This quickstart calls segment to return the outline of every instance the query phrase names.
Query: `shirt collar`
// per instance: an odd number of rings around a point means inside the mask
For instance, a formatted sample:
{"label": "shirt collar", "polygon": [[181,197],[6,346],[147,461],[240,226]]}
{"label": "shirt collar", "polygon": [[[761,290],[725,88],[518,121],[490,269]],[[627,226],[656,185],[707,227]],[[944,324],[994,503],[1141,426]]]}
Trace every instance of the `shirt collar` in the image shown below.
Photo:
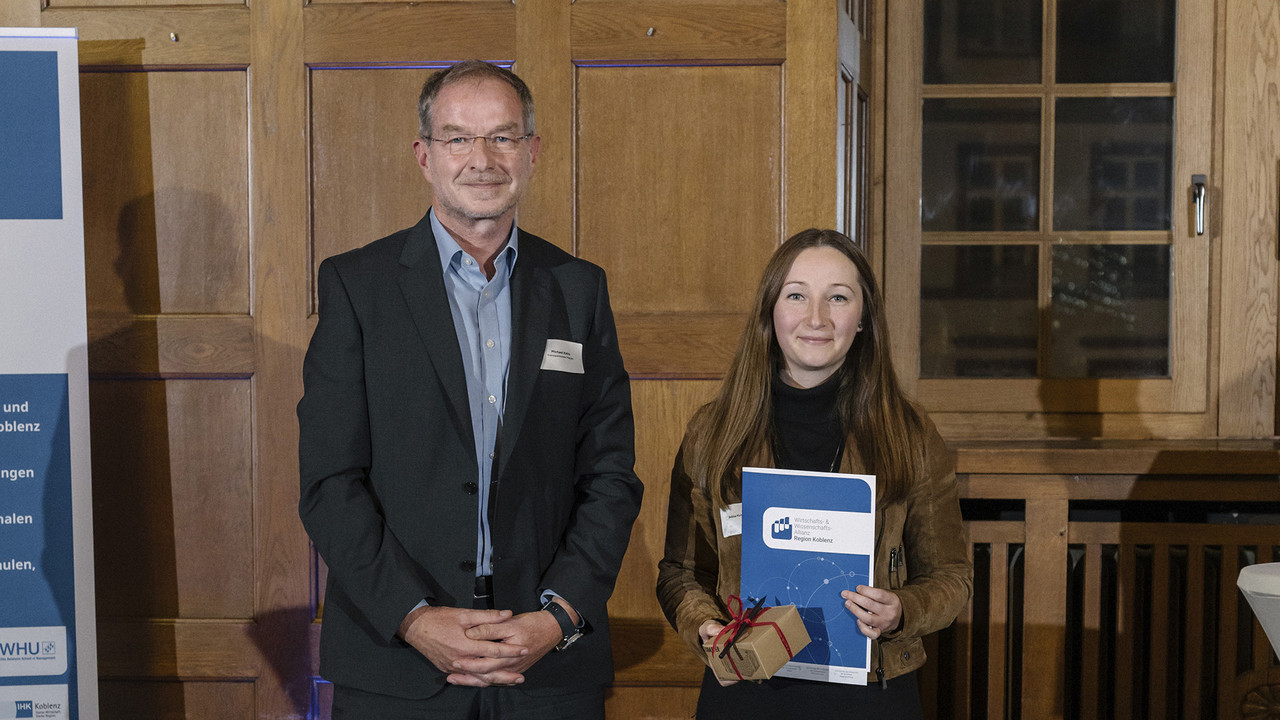
{"label": "shirt collar", "polygon": [[[432,207],[428,213],[443,272],[447,273],[451,265],[461,263],[461,256],[464,252],[458,243],[439,221]],[[509,278],[514,267],[518,254],[518,238],[517,223],[513,221],[510,234],[504,248],[495,259],[495,268]]]}

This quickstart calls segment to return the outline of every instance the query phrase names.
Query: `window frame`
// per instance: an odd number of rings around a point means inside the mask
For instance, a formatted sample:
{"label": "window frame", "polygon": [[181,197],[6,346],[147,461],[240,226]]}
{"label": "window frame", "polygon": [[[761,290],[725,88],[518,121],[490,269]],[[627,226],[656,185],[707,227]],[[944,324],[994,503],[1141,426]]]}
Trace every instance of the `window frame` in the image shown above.
{"label": "window frame", "polygon": [[[1212,153],[1214,9],[1210,3],[1178,2],[1175,83],[1056,84],[1052,76],[1056,54],[1056,0],[1044,1],[1041,82],[1015,85],[923,85],[924,0],[886,2],[886,118],[884,169],[885,185],[885,291],[899,378],[931,412],[980,413],[1182,413],[1201,416],[1209,410],[1210,229],[1196,237],[1190,182],[1192,173],[1212,175]],[[987,378],[920,378],[920,270],[923,235],[920,217],[922,108],[925,97],[1033,97],[1042,99],[1041,154],[1041,218],[1048,218],[1053,196],[1053,167],[1050,161],[1056,97],[1145,97],[1173,95],[1175,117],[1172,226],[1171,231],[1055,232],[1045,226],[1033,233],[944,233],[930,240],[943,242],[986,241],[1027,243],[1031,237],[1044,250],[1058,240],[1128,242],[1171,238],[1173,251],[1170,293],[1170,377],[1131,379]],[[1034,423],[1024,431],[1032,436],[1106,434],[1109,429],[1096,423],[1076,427]],[[1048,258],[1040,258],[1041,288],[1047,288]],[[1177,425],[1189,431],[1202,423],[1190,416]],[[969,434],[984,435],[981,422],[966,423]],[[1049,299],[1041,292],[1038,302],[1044,319]],[[1128,435],[1133,428],[1118,426],[1112,429]],[[992,432],[1008,431],[1008,426],[994,425]]]}

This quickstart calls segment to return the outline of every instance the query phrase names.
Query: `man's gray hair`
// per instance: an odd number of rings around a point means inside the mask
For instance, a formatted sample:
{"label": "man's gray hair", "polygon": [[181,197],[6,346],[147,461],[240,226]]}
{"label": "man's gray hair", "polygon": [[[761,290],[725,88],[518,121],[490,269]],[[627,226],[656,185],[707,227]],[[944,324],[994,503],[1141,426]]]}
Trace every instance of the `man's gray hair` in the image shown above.
{"label": "man's gray hair", "polygon": [[423,85],[418,102],[419,134],[424,139],[430,136],[432,131],[432,106],[441,89],[445,86],[466,80],[479,80],[485,78],[493,78],[505,82],[515,90],[522,107],[523,133],[535,134],[534,105],[532,95],[527,85],[514,73],[507,69],[482,60],[465,60],[457,63],[433,74]]}

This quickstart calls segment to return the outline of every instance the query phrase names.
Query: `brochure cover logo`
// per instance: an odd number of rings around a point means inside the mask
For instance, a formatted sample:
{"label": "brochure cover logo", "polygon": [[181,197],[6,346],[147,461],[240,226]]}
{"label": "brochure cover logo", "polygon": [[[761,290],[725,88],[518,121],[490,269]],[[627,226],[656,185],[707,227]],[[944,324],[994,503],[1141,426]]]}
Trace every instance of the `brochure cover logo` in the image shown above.
{"label": "brochure cover logo", "polygon": [[874,537],[874,515],[869,513],[778,507],[769,507],[763,514],[762,536],[766,546],[773,549],[815,552],[829,551],[838,548],[843,549],[856,546],[859,537]]}
{"label": "brochure cover logo", "polygon": [[62,675],[67,671],[68,663],[66,639],[67,633],[65,626],[31,627],[0,628],[0,677]]}
{"label": "brochure cover logo", "polygon": [[783,517],[772,523],[771,533],[774,540],[792,540],[792,527],[790,521],[790,517]]}
{"label": "brochure cover logo", "polygon": [[67,685],[26,685],[22,686],[0,686],[0,720],[19,719],[29,718],[33,720],[69,720],[70,714],[68,703]]}

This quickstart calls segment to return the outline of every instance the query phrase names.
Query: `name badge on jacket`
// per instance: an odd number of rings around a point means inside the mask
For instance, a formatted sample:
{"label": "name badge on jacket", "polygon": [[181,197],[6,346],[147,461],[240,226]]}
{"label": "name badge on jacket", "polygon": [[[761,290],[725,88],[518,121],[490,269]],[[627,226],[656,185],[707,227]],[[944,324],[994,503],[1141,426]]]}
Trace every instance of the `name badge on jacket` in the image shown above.
{"label": "name badge on jacket", "polygon": [[578,374],[584,374],[582,358],[582,343],[556,339],[548,339],[541,365],[541,369]]}

